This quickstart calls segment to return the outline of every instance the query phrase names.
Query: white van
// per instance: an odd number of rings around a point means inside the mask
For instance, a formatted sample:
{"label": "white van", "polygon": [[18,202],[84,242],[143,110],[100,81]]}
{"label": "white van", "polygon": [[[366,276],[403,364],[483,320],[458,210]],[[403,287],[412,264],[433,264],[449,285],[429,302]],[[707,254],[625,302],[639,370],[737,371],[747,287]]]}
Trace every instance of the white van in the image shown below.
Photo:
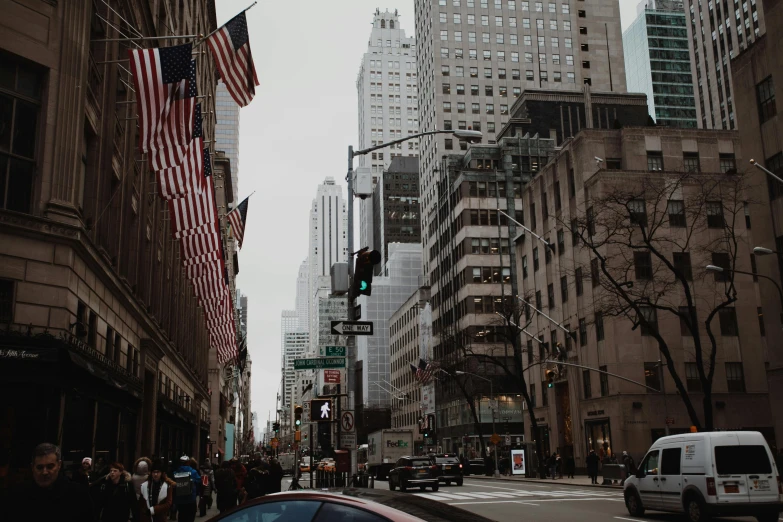
{"label": "white van", "polygon": [[779,512],[783,510],[783,485],[772,454],[764,438],[758,431],[692,433],[663,437],[653,444],[642,461],[635,476],[628,477],[624,484],[625,505],[632,516],[642,516],[647,509],[652,510],[685,513],[689,522],[702,522],[713,516],[755,516],[759,522],[777,522]]}

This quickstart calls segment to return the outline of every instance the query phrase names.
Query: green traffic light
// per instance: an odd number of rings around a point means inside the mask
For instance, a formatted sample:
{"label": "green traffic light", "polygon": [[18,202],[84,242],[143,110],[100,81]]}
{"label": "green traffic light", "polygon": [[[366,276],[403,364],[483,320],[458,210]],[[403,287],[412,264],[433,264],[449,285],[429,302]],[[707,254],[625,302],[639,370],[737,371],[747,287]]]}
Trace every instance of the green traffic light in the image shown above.
{"label": "green traffic light", "polygon": [[297,426],[301,425],[301,420],[298,420],[298,418],[295,422],[295,423]]}
{"label": "green traffic light", "polygon": [[360,284],[360,290],[364,291],[365,290],[368,288],[368,285],[366,281],[361,281]]}
{"label": "green traffic light", "polygon": [[548,388],[552,388],[553,387],[553,383],[548,383]]}

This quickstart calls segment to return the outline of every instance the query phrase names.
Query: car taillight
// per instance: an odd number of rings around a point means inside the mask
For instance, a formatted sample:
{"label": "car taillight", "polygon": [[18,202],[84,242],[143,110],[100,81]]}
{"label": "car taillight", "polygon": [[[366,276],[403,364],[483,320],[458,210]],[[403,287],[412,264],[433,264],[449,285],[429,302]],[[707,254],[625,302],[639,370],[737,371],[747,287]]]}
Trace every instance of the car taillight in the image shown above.
{"label": "car taillight", "polygon": [[429,467],[431,468],[429,469],[437,471],[439,469],[438,465],[433,465]]}
{"label": "car taillight", "polygon": [[412,471],[414,468],[411,466],[406,466],[404,469],[407,471]]}
{"label": "car taillight", "polygon": [[459,468],[462,469],[463,467],[463,465],[461,464],[459,464]]}
{"label": "car taillight", "polygon": [[713,478],[707,478],[706,481],[707,488],[707,492],[709,496],[716,496],[717,494],[716,490],[715,479]]}

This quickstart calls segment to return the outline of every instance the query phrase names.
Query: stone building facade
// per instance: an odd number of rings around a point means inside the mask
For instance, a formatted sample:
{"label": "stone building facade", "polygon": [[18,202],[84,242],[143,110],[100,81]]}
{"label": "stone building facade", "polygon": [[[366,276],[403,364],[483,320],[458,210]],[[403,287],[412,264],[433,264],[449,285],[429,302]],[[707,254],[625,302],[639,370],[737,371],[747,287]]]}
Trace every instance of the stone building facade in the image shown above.
{"label": "stone building facade", "polygon": [[[0,149],[0,330],[0,347],[5,362],[0,366],[0,447],[12,450],[12,468],[27,469],[31,447],[43,441],[61,444],[66,465],[88,456],[131,463],[142,454],[173,459],[184,453],[201,457],[206,449],[210,407],[208,373],[211,351],[203,314],[179,263],[179,248],[171,236],[167,206],[157,195],[157,185],[144,157],[137,152],[135,97],[126,59],[128,45],[151,47],[155,40],[111,41],[130,35],[159,36],[207,34],[217,27],[214,2],[136,1],[113,5],[85,0],[50,2],[26,0],[4,3],[0,34],[0,60],[3,70],[0,95],[4,108],[2,145]],[[198,87],[204,114],[204,139],[213,140],[215,78],[209,55],[198,49]],[[185,42],[178,39],[160,40],[162,46]],[[226,179],[223,190],[231,190],[230,179]]]}
{"label": "stone building facade", "polygon": [[[783,117],[776,107],[776,97],[783,97],[783,65],[780,47],[783,42],[783,3],[776,1],[763,1],[767,31],[732,60],[731,65],[733,72],[732,83],[737,102],[737,120],[744,157],[753,159],[783,179],[783,135],[780,131],[783,126]],[[755,200],[769,206],[772,218],[754,225],[766,231],[766,242],[755,245],[775,251],[775,255],[758,256],[758,271],[772,277],[779,285],[783,277],[783,184],[774,180],[759,169],[749,169],[748,175],[754,179],[754,186],[761,188],[753,195]],[[783,412],[783,352],[778,349],[769,351],[769,366],[767,374],[770,390],[771,411]],[[777,304],[777,289],[769,285],[760,285],[759,292],[770,304],[764,307],[770,317],[779,317],[783,303]],[[775,430],[778,448],[783,447],[783,416],[777,415],[775,419]]]}
{"label": "stone building facade", "polygon": [[[704,270],[708,264],[723,264],[715,247],[724,232],[708,215],[705,228],[684,228],[693,215],[692,208],[679,212],[677,205],[700,191],[698,176],[723,176],[728,184],[745,162],[738,134],[732,131],[681,130],[650,127],[626,127],[622,129],[585,129],[566,144],[524,189],[521,208],[529,228],[555,245],[551,252],[529,234],[516,240],[518,289],[536,307],[575,335],[571,338],[541,314],[529,313],[526,328],[535,339],[523,336],[529,364],[552,355],[547,350],[559,343],[567,350],[567,361],[586,368],[564,368],[549,388],[543,371],[555,365],[537,365],[524,372],[534,402],[538,433],[533,435],[526,417],[526,436],[542,439],[544,453],[574,454],[578,467],[584,466],[587,450],[614,455],[626,450],[639,459],[655,439],[665,434],[667,419],[671,433],[688,432],[692,423],[670,373],[663,369],[664,395],[660,393],[659,345],[647,324],[653,325],[669,345],[675,369],[693,402],[697,414],[703,419],[703,399],[697,374],[694,338],[675,313],[643,307],[651,323],[642,323],[634,312],[619,316],[606,309],[604,277],[600,260],[572,230],[588,233],[578,223],[597,223],[606,214],[592,203],[613,192],[618,183],[631,191],[638,187],[640,207],[633,206],[636,219],[659,223],[658,232],[665,257],[689,275],[703,348],[709,350],[705,322],[719,300],[716,293],[724,287],[724,276]],[[753,178],[748,178],[745,206],[740,199],[733,231],[738,239],[736,263],[734,281],[737,301],[715,316],[711,326],[717,342],[712,399],[716,429],[760,429],[773,445],[775,437],[766,371],[776,347],[781,345],[777,297],[764,289],[764,281],[751,276],[764,273],[752,254],[753,245],[770,245],[768,205],[752,203]],[[632,255],[628,272],[620,275],[615,264],[608,264],[631,293],[666,280],[667,273],[656,260],[648,265],[644,248]],[[665,199],[653,200],[649,192],[641,192],[643,180],[670,181],[688,172],[692,175]],[[674,284],[662,299],[682,308],[685,299],[682,288]],[[603,257],[614,260],[626,250],[614,243],[600,246]],[[677,252],[684,230],[699,232],[682,252]],[[623,381],[589,368],[619,375],[640,384]],[[721,214],[728,222],[733,216]]]}

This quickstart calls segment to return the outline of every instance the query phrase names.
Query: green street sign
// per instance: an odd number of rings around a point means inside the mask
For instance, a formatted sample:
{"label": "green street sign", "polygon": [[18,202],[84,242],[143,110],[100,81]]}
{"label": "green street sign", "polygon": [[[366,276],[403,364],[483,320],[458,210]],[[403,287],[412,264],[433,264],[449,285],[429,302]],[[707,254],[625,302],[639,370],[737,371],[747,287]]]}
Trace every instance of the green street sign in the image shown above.
{"label": "green street sign", "polygon": [[345,357],[325,357],[323,358],[297,359],[294,360],[294,370],[300,370],[321,369],[328,368],[345,368],[346,365],[346,361]]}
{"label": "green street sign", "polygon": [[346,357],[346,346],[325,346],[324,351],[324,355],[330,357]]}

